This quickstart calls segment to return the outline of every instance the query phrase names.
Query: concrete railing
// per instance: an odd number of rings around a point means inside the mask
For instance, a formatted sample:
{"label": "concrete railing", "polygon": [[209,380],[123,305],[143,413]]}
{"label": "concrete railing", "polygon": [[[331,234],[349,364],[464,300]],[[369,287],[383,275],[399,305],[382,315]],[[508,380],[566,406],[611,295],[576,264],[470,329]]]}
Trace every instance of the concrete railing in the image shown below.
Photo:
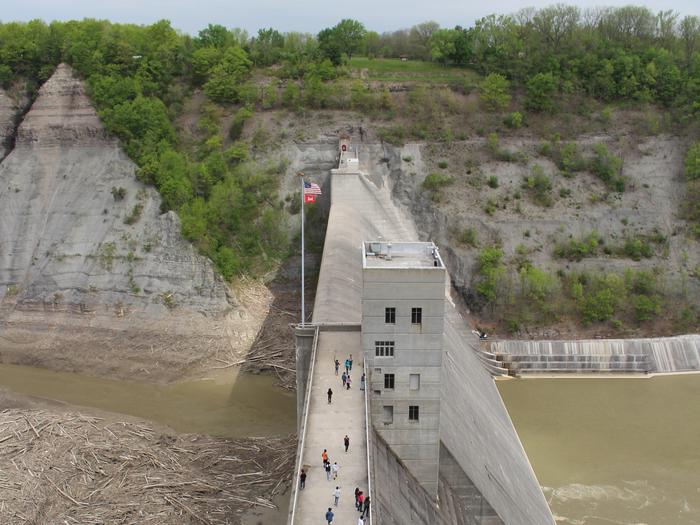
{"label": "concrete railing", "polygon": [[299,477],[303,461],[303,452],[305,443],[306,433],[312,386],[314,367],[319,335],[319,327],[315,326],[314,338],[311,353],[309,370],[306,387],[306,393],[302,416],[302,424],[300,427],[297,452],[297,461],[292,482],[292,487],[291,502],[287,525],[293,525],[296,511],[299,488]]}
{"label": "concrete railing", "polygon": [[365,525],[371,525],[374,523],[373,518],[373,511],[375,499],[372,487],[373,487],[372,462],[372,455],[373,445],[371,440],[372,436],[371,421],[371,415],[369,397],[369,377],[365,359],[363,359],[363,371],[365,378],[365,388],[364,392],[365,410],[365,422],[367,461],[367,473],[368,485],[367,489],[370,500],[369,515],[369,519],[365,521]]}

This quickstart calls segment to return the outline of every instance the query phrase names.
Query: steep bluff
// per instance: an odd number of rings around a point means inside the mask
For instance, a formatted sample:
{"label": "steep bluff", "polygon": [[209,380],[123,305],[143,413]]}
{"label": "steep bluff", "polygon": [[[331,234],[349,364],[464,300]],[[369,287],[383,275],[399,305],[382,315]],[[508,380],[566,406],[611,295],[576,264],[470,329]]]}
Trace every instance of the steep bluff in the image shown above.
{"label": "steep bluff", "polygon": [[[106,344],[115,360],[133,359],[141,363],[129,365],[130,374],[157,356],[172,369],[170,361],[184,366],[229,345],[226,333],[239,334],[236,343],[252,338],[256,330],[245,310],[239,306],[209,260],[197,254],[193,247],[181,238],[179,219],[172,211],[161,215],[159,194],[139,182],[135,176],[136,167],[104,129],[81,84],[67,65],[61,65],[40,90],[37,98],[17,130],[14,148],[0,164],[0,327],[0,350],[4,360],[46,363],[43,353],[50,349],[49,359],[83,361],[94,353],[96,363],[105,358],[95,346]],[[151,357],[142,354],[146,347]],[[84,361],[74,365],[82,369]],[[122,366],[106,363],[106,367]]]}

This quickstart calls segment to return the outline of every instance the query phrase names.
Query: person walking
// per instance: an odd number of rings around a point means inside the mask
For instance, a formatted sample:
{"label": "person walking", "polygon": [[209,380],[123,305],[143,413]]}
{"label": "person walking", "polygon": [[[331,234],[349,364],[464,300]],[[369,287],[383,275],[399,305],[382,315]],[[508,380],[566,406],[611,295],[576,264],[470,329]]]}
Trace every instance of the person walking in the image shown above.
{"label": "person walking", "polygon": [[305,488],[305,484],[307,475],[304,469],[302,469],[300,475],[300,490],[302,490]]}
{"label": "person walking", "polygon": [[363,391],[365,390],[365,373],[363,373],[361,377],[361,381],[360,390]]}
{"label": "person walking", "polygon": [[334,513],[333,513],[331,508],[329,507],[327,513],[326,511],[325,518],[326,520],[328,525],[331,525],[333,521],[334,517]]}
{"label": "person walking", "polygon": [[331,468],[333,475],[333,479],[336,480],[338,476],[339,468],[339,467],[336,461],[334,463]]}
{"label": "person walking", "polygon": [[348,361],[349,365],[349,371],[353,370],[352,369],[352,367],[353,361],[352,354],[350,354],[349,357]]}
{"label": "person walking", "polygon": [[340,493],[339,485],[338,487],[337,485],[333,493],[334,501],[334,506],[338,506],[340,495],[341,491]]}
{"label": "person walking", "polygon": [[364,496],[362,491],[360,491],[357,498],[357,510],[361,512],[363,507]]}
{"label": "person walking", "polygon": [[348,435],[345,435],[344,440],[345,453],[347,453],[349,448],[350,440]]}
{"label": "person walking", "polygon": [[349,359],[346,359],[344,363],[345,369],[347,374],[348,372],[349,374],[351,364]]}
{"label": "person walking", "polygon": [[339,364],[340,364],[338,359],[335,359],[334,365],[335,367],[335,374],[337,377],[339,370]]}
{"label": "person walking", "polygon": [[357,525],[364,525],[365,523],[363,518],[362,515],[359,519],[358,517],[358,521]]}
{"label": "person walking", "polygon": [[357,508],[358,504],[358,498],[360,491],[359,487],[356,487],[354,492],[355,500],[355,508]]}
{"label": "person walking", "polygon": [[347,372],[343,372],[342,376],[341,376],[343,387],[345,387],[347,378],[348,377],[346,373]]}
{"label": "person walking", "polygon": [[327,462],[325,465],[325,469],[327,477],[327,481],[331,481],[331,466],[330,462]]}
{"label": "person walking", "polygon": [[348,391],[351,387],[351,380],[350,375],[347,376],[346,384],[346,388]]}
{"label": "person walking", "polygon": [[333,390],[329,387],[328,391],[327,392],[328,404],[331,404],[332,400]]}
{"label": "person walking", "polygon": [[367,496],[364,500],[363,509],[361,517],[369,516],[370,501],[370,497],[368,494]]}
{"label": "person walking", "polygon": [[322,453],[322,459],[324,468],[329,461],[328,454],[326,449],[324,449]]}

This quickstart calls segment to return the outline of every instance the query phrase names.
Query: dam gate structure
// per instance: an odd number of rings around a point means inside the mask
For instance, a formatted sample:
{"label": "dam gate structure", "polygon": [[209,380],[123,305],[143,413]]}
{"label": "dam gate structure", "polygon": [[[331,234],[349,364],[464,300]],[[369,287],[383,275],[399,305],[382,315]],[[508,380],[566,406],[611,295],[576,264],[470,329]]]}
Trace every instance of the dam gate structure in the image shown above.
{"label": "dam gate structure", "polygon": [[[392,199],[388,182],[376,173],[366,173],[362,168],[368,155],[385,155],[378,145],[353,146],[351,136],[343,136],[338,147],[338,167],[331,170],[329,216],[311,324],[296,327],[299,442],[288,524],[316,524],[326,510],[330,489],[321,468],[321,453],[325,448],[332,461],[340,461],[341,504],[334,509],[336,523],[356,523],[358,514],[352,503],[352,492],[356,486],[372,499],[366,524],[497,525],[554,525],[554,519],[479,348],[479,342],[452,302],[450,280],[435,244],[422,242],[411,219]],[[353,354],[352,389],[344,391],[332,367],[336,358],[342,363],[349,354]],[[349,455],[342,450],[342,439],[347,433],[352,441]],[[306,487],[301,491],[297,480],[303,468],[307,476]],[[365,391],[359,390],[361,373],[367,378]],[[333,390],[332,404],[325,399],[328,388]]]}

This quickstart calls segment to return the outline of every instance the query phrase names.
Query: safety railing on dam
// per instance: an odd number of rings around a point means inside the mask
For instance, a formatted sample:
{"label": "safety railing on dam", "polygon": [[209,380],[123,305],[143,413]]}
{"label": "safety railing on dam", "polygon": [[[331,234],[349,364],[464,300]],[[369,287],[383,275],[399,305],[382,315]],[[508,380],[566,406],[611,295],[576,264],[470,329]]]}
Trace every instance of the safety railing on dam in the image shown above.
{"label": "safety railing on dam", "polygon": [[313,374],[318,342],[319,328],[317,325],[314,329],[313,341],[310,359],[310,366],[306,384],[306,392],[302,410],[301,424],[299,427],[299,432],[297,452],[296,456],[297,460],[292,483],[292,490],[290,508],[288,518],[288,524],[293,525],[297,506],[297,500],[299,488],[299,478],[302,466],[303,452],[305,442],[310,400],[312,389]]}
{"label": "safety railing on dam", "polygon": [[[375,501],[374,496],[373,487],[372,450],[373,452],[371,421],[371,411],[369,399],[369,394],[370,390],[368,387],[368,379],[365,382],[364,398],[365,406],[365,437],[367,448],[367,475],[368,483],[367,488],[370,499],[370,502]],[[370,504],[368,519],[365,523],[365,525],[370,525],[374,523],[373,518],[373,506]],[[363,373],[364,377],[369,378],[366,362],[363,361]]]}

